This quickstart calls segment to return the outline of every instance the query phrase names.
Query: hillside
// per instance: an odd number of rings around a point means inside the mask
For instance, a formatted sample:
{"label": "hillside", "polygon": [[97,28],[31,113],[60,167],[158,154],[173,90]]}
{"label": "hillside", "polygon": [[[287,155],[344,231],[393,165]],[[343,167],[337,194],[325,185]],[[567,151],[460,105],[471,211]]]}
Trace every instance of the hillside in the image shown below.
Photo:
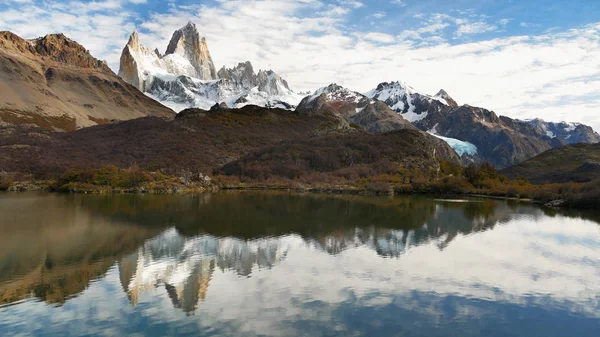
{"label": "hillside", "polygon": [[458,161],[458,156],[443,142],[416,130],[403,129],[381,134],[352,133],[340,134],[334,133],[315,138],[284,142],[252,153],[224,166],[220,172],[226,175],[236,176],[254,181],[262,181],[281,178],[307,181],[331,178],[342,178],[349,181],[386,174],[396,174],[399,168],[424,172],[437,172],[439,168],[439,159]]}
{"label": "hillside", "polygon": [[84,47],[61,34],[47,36],[33,40],[26,40],[10,32],[0,32],[0,125],[13,124],[31,124],[52,131],[71,131],[79,128],[102,124],[115,120],[126,120],[149,116],[173,118],[174,112],[148,97],[113,73],[105,63],[94,58]]}
{"label": "hillside", "polygon": [[[181,170],[209,173],[213,170],[249,154],[278,144],[283,141],[305,142],[312,138],[325,136],[337,130],[359,145],[378,137],[356,129],[340,128],[339,123],[335,118],[320,115],[308,116],[281,109],[270,109],[254,106],[247,106],[241,109],[216,109],[212,111],[189,109],[182,112],[172,121],[151,117],[87,128],[67,133],[50,132],[23,126],[9,126],[0,128],[0,172],[26,172],[38,175],[59,175],[69,168],[94,168],[109,164],[125,168],[135,164],[150,170],[160,169],[166,172],[177,172]],[[440,157],[453,159],[457,156],[447,144],[421,132],[415,130],[413,134],[396,134],[399,139],[406,137],[417,138],[419,142],[435,149]],[[396,158],[414,149],[400,147],[396,149]],[[319,151],[319,146],[331,146],[317,143],[311,151]]]}
{"label": "hillside", "polygon": [[549,150],[531,159],[501,171],[501,173],[511,178],[523,177],[536,184],[549,183],[578,182],[588,182],[592,180],[600,178],[600,144],[587,144],[581,143],[561,147]]}

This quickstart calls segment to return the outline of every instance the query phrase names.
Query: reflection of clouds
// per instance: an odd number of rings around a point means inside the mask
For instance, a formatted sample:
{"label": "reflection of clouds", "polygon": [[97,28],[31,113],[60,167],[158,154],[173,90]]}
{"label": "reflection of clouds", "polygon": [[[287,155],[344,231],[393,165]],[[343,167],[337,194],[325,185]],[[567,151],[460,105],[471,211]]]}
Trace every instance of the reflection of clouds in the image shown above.
{"label": "reflection of clouds", "polygon": [[[137,307],[132,307],[122,290],[123,276],[122,264],[110,270],[105,279],[94,283],[80,297],[72,299],[61,308],[49,308],[40,303],[29,302],[0,310],[0,326],[13,326],[19,321],[38,321],[31,326],[22,324],[18,330],[29,331],[34,327],[72,327],[77,331],[98,332],[109,326],[116,335],[124,335],[137,325],[146,326],[149,331],[170,324],[195,334],[287,336],[309,331],[318,335],[337,330],[339,335],[352,335],[365,331],[340,318],[350,314],[359,315],[361,307],[381,314],[368,329],[376,329],[375,324],[389,324],[411,318],[425,318],[433,327],[446,324],[450,318],[457,321],[501,319],[507,315],[503,308],[535,307],[566,311],[573,315],[600,319],[600,230],[597,224],[579,219],[519,217],[491,230],[468,234],[460,233],[441,251],[438,242],[446,239],[445,233],[410,246],[397,258],[382,258],[376,243],[407,239],[408,235],[384,230],[351,231],[317,240],[307,240],[295,235],[249,241],[203,236],[185,239],[170,231],[147,243],[136,256],[145,258],[140,279],[153,285],[138,297]],[[202,305],[195,307],[195,318],[187,318],[178,310],[173,310],[174,296],[185,309],[186,296],[169,294],[164,286],[154,287],[155,282],[176,287],[190,280],[199,284],[190,293],[198,294],[202,276],[210,272],[209,290],[205,291]],[[419,231],[435,230],[430,223],[426,228],[414,231],[413,237],[418,237]],[[264,253],[264,259],[258,258],[260,249],[277,254]],[[412,313],[406,319],[394,312]],[[133,274],[126,286],[132,288]],[[194,265],[205,269],[195,273]],[[340,237],[347,243],[340,244]]]}

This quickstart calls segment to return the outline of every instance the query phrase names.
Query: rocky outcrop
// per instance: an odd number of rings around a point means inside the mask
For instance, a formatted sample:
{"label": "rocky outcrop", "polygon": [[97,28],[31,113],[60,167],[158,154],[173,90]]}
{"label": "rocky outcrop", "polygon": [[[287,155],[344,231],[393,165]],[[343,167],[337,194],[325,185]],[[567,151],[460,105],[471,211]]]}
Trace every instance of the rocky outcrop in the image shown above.
{"label": "rocky outcrop", "polygon": [[169,81],[176,77],[185,76],[202,80],[214,80],[217,76],[204,37],[200,42],[198,33],[194,25],[190,23],[181,29],[176,31],[165,55],[161,55],[157,49],[151,50],[140,43],[139,34],[135,30],[131,35],[121,54],[119,74],[123,79],[140,90],[146,92],[151,89],[155,80]]}
{"label": "rocky outcrop", "polygon": [[203,80],[213,80],[217,79],[217,73],[210,54],[205,37],[201,37],[194,23],[189,22],[186,26],[174,32],[166,51],[165,56],[177,54],[183,57],[189,61],[196,71],[196,78]]}
{"label": "rocky outcrop", "polygon": [[22,124],[35,125],[49,130],[68,131],[83,127],[148,116],[171,117],[175,114],[169,109],[150,99],[128,84],[111,71],[106,63],[93,57],[85,47],[61,34],[54,34],[32,40],[25,40],[10,32],[0,32],[0,125],[13,124]]}
{"label": "rocky outcrop", "polygon": [[136,59],[136,56],[140,53],[147,52],[139,42],[139,36],[136,30],[131,34],[127,44],[122,53],[120,59],[120,63],[119,76],[128,83],[139,89],[143,89],[144,81],[142,75],[140,72],[140,65]]}
{"label": "rocky outcrop", "polygon": [[257,80],[258,90],[274,96],[285,94],[291,90],[287,82],[272,70],[261,70],[257,75]]}
{"label": "rocky outcrop", "polygon": [[250,88],[254,87],[258,85],[257,78],[252,65],[251,62],[248,61],[244,63],[239,63],[236,67],[229,69],[224,66],[218,71],[218,77],[223,80],[228,82],[237,87],[242,88]]}
{"label": "rocky outcrop", "polygon": [[26,40],[11,32],[4,31],[0,33],[0,47],[6,51],[20,54],[24,56],[45,58],[56,62],[88,69],[98,69],[112,74],[112,72],[105,62],[97,59],[92,56],[87,49],[78,43],[68,38],[63,34],[50,34],[43,37],[31,40]]}

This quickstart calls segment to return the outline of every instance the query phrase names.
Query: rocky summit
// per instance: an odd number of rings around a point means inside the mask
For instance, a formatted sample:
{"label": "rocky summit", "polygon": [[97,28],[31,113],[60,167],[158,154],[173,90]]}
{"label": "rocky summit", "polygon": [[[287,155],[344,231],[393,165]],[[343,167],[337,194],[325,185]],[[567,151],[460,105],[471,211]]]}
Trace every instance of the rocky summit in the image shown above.
{"label": "rocky summit", "polygon": [[182,56],[189,61],[196,71],[196,77],[205,80],[212,80],[217,79],[216,70],[211,57],[205,38],[200,36],[195,25],[190,21],[186,26],[174,32],[166,51],[165,56],[176,54]]}
{"label": "rocky summit", "polygon": [[347,122],[348,127],[352,124],[360,126],[369,132],[378,133],[391,131],[401,129],[416,129],[411,123],[392,110],[383,102],[371,99],[367,96],[335,84],[331,84],[316,91],[303,99],[296,109],[297,113],[310,115],[323,114],[333,116],[339,120],[341,125]]}
{"label": "rocky summit", "polygon": [[132,119],[146,116],[175,117],[172,111],[147,97],[113,73],[106,63],[93,57],[85,47],[61,34],[53,34],[31,40],[26,40],[10,32],[0,32],[0,125],[13,125],[28,124],[56,131],[71,131],[79,128],[116,121]]}
{"label": "rocky summit", "polygon": [[126,81],[155,99],[177,111],[192,107],[208,109],[216,103],[225,102],[229,107],[238,108],[251,104],[266,107],[276,107],[293,110],[302,97],[291,90],[287,82],[272,70],[261,70],[256,73],[250,61],[241,63],[232,68],[223,67],[217,72],[211,58],[206,39],[200,35],[195,25],[191,22],[174,33],[164,55],[156,50],[151,50],[140,43],[138,32],[133,32],[121,55],[119,75]]}

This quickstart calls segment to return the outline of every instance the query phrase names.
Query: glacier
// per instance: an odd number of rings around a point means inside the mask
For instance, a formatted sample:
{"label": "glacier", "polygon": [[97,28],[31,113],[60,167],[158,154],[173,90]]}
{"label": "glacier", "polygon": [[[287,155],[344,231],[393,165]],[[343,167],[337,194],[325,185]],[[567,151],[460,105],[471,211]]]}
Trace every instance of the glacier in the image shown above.
{"label": "glacier", "polygon": [[438,135],[432,132],[427,132],[431,135],[444,141],[452,147],[456,151],[459,156],[467,155],[472,156],[476,155],[478,151],[477,147],[473,144],[469,142],[463,141],[453,138],[446,137]]}

